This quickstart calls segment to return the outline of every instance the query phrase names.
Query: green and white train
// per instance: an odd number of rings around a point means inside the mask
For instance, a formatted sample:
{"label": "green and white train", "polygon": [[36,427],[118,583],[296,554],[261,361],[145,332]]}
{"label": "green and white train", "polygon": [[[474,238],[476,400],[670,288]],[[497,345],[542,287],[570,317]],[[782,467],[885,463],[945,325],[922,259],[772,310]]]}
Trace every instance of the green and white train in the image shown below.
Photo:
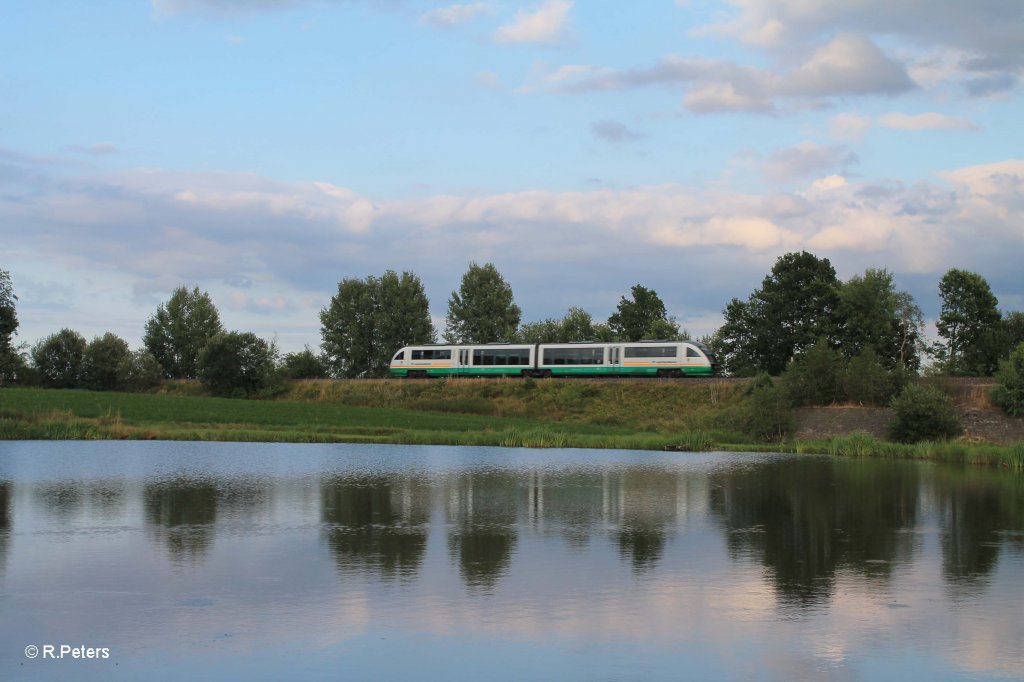
{"label": "green and white train", "polygon": [[639,342],[595,342],[555,344],[416,345],[404,347],[396,352],[390,364],[390,374],[399,377],[472,376],[522,376],[541,377],[564,376],[648,376],[671,377],[714,375],[718,361],[708,347],[698,342],[643,341]]}

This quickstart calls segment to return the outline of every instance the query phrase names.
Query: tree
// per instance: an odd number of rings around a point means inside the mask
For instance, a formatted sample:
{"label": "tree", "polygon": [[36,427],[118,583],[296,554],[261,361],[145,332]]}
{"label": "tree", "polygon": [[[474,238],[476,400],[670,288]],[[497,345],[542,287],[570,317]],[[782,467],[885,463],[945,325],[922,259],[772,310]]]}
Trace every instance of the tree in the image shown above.
{"label": "tree", "polygon": [[631,299],[622,296],[616,310],[608,319],[608,325],[619,338],[628,341],[638,341],[643,339],[678,340],[682,337],[677,323],[668,315],[664,304],[655,291],[637,284],[631,288]]}
{"label": "tree", "polygon": [[120,389],[123,382],[123,366],[130,353],[127,342],[114,334],[109,332],[100,337],[94,338],[85,349],[82,366],[82,386],[94,390],[107,391]]}
{"label": "tree", "polygon": [[846,367],[845,360],[840,352],[832,348],[825,339],[820,339],[817,343],[793,359],[781,377],[781,384],[795,406],[819,405],[829,405],[841,399],[843,392],[843,380]]}
{"label": "tree", "polygon": [[281,368],[282,373],[285,378],[294,380],[307,379],[323,379],[329,376],[329,362],[324,356],[314,353],[307,344],[302,351],[285,355],[282,361]]}
{"label": "tree", "polygon": [[900,363],[915,369],[920,365],[919,352],[923,335],[923,318],[920,310],[909,293],[895,290],[892,273],[884,269],[867,269],[863,276],[854,276],[838,288],[839,302],[837,318],[840,322],[839,341],[840,348],[847,357],[852,358],[869,348],[890,368]]}
{"label": "tree", "polygon": [[147,321],[143,341],[145,347],[159,362],[167,378],[196,378],[198,358],[201,350],[213,336],[223,331],[218,312],[207,292],[201,292],[196,286],[191,292],[183,286],[176,289],[167,303],[159,306],[154,316]]}
{"label": "tree", "polygon": [[22,364],[20,355],[14,345],[13,340],[19,324],[16,314],[16,302],[19,298],[14,294],[10,273],[4,270],[0,270],[0,385],[14,380]]}
{"label": "tree", "polygon": [[515,304],[512,289],[491,262],[479,267],[474,261],[463,276],[459,290],[453,291],[449,300],[444,336],[448,343],[484,343],[508,340],[514,337],[521,318],[521,309]]}
{"label": "tree", "polygon": [[890,437],[898,442],[913,443],[925,440],[943,440],[959,436],[963,431],[961,420],[950,397],[935,388],[908,384],[899,395],[891,403],[895,417],[890,427]]}
{"label": "tree", "polygon": [[127,391],[145,391],[158,385],[163,377],[163,368],[152,354],[144,349],[142,349],[128,354],[121,363],[118,370],[121,388]]}
{"label": "tree", "polygon": [[32,360],[44,386],[59,388],[73,388],[79,385],[81,378],[83,358],[86,348],[86,340],[78,333],[69,329],[64,329],[47,337],[36,344],[31,351]]}
{"label": "tree", "polygon": [[400,277],[393,271],[387,271],[380,279],[369,275],[366,279],[346,278],[339,283],[338,291],[327,308],[322,309],[320,314],[323,351],[333,372],[342,377],[379,376],[386,374],[392,355],[397,349],[407,345],[434,342],[434,332],[429,313],[429,303],[421,282],[413,273],[405,272]]}
{"label": "tree", "polygon": [[516,340],[523,343],[565,343],[585,341],[611,341],[615,339],[614,333],[607,325],[600,323],[595,324],[590,314],[579,307],[572,307],[561,320],[550,318],[535,322],[523,324],[516,336]]}
{"label": "tree", "polygon": [[937,324],[938,335],[945,340],[946,370],[951,374],[974,375],[990,375],[995,371],[1001,351],[1001,317],[997,307],[998,302],[985,279],[977,274],[952,268],[941,279],[939,289],[942,305]]}
{"label": "tree", "polygon": [[1019,416],[1024,415],[1024,341],[1012,351],[1007,359],[1001,361],[996,376],[996,384],[990,393],[993,402],[1011,416]]}
{"label": "tree", "polygon": [[749,375],[757,371],[764,371],[776,375],[782,372],[791,358],[807,349],[823,337],[831,343],[835,342],[838,330],[837,309],[839,302],[839,284],[833,267],[827,258],[819,258],[807,252],[781,255],[759,289],[754,291],[746,302],[733,298],[724,311],[725,323],[719,331],[727,367],[732,374]]}
{"label": "tree", "polygon": [[226,333],[222,332],[211,338],[201,351],[197,362],[198,376],[204,386],[214,394],[233,397],[246,397],[258,392],[269,384],[275,370],[275,353],[272,345],[249,332],[242,333],[233,331]]}

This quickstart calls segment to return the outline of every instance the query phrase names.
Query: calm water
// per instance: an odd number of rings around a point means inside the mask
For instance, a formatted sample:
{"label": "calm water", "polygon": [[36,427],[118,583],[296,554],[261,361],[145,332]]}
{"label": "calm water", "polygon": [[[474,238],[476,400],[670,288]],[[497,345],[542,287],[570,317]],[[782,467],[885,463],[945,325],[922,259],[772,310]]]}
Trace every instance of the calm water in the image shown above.
{"label": "calm water", "polygon": [[[751,455],[344,445],[339,446],[131,443],[0,443],[0,680],[26,679],[635,680],[659,679],[732,680],[1024,679],[1024,480],[1017,474],[929,465]],[[110,657],[93,660],[26,658],[27,645],[107,648]]]}

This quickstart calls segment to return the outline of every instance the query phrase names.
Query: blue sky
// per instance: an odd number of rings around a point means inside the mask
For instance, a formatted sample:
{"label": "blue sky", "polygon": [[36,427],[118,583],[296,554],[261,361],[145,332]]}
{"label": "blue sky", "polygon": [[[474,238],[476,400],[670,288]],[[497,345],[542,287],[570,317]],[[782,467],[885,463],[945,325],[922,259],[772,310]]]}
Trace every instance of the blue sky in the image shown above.
{"label": "blue sky", "polygon": [[110,330],[138,345],[144,322],[178,284],[198,285],[212,294],[227,327],[275,337],[284,351],[320,343],[318,314],[343,278],[411,269],[422,277],[438,321],[469,262],[493,261],[510,282],[527,321],[560,315],[575,304],[604,319],[635,282],[655,288],[684,327],[698,334],[714,331],[731,296],[747,297],[781,253],[805,248],[831,260],[844,280],[870,267],[888,267],[932,319],[938,313],[937,281],[952,266],[987,276],[1004,309],[1024,309],[1019,262],[1024,254],[1024,134],[1020,131],[1024,20],[1018,0],[902,0],[822,0],[445,2],[410,0],[167,0],[92,2],[7,2],[0,30],[0,267],[11,272],[19,299],[20,341],[32,342],[66,325],[90,337]]}

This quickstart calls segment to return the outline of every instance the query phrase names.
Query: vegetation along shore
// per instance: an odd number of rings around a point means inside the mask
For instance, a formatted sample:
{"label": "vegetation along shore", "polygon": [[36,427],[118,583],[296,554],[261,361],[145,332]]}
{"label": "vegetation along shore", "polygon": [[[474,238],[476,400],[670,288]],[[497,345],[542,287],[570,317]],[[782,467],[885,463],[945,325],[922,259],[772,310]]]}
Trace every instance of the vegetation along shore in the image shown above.
{"label": "vegetation along shore", "polygon": [[[765,394],[783,392],[779,381],[767,388],[756,381],[643,381],[615,382],[592,380],[467,379],[410,381],[384,380],[353,381],[315,380],[288,382],[275,396],[260,400],[236,400],[212,396],[198,382],[167,382],[155,392],[135,393],[19,388],[0,388],[0,439],[145,439],[294,442],[334,442],[606,448],[695,451],[708,450],[767,451],[936,460],[1024,468],[1024,423],[994,408],[988,397],[994,383],[990,380],[920,380],[920,388],[945,397],[961,429],[959,437],[903,442],[893,440],[892,428],[899,419],[897,408],[874,408],[853,404],[795,408],[787,398],[765,411]],[[766,415],[773,418],[769,436],[764,432]]]}

